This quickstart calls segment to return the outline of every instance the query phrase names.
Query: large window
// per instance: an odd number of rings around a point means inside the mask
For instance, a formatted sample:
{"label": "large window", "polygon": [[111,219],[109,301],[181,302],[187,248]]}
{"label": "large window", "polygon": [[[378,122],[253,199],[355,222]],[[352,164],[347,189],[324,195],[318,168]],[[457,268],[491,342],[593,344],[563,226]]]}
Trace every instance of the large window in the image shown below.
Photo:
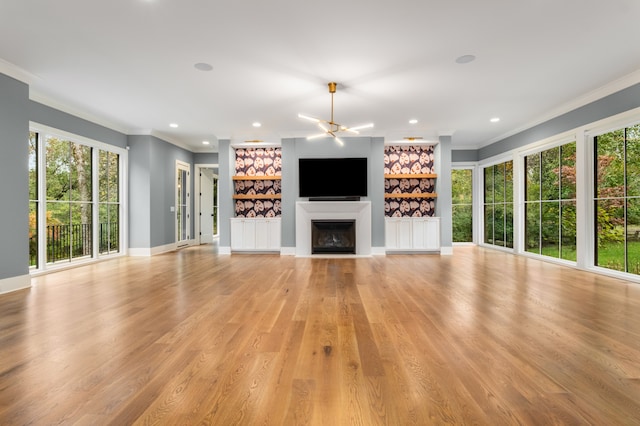
{"label": "large window", "polygon": [[613,131],[596,137],[594,146],[595,152],[595,188],[594,201],[595,223],[595,265],[606,268],[640,275],[640,124]]}
{"label": "large window", "polygon": [[513,248],[513,160],[484,168],[484,243],[505,247]]}
{"label": "large window", "polygon": [[39,197],[39,190],[38,163],[39,159],[38,140],[38,134],[34,132],[30,132],[29,141],[29,158],[28,162],[29,178],[29,263],[29,267],[38,267],[38,253],[39,247],[38,238],[38,219]]}
{"label": "large window", "polygon": [[100,150],[99,151],[99,241],[100,254],[119,252],[120,246],[120,235],[119,230],[120,216],[120,207],[119,196],[120,192],[119,183],[119,172],[120,156],[116,153]]}
{"label": "large window", "polygon": [[47,262],[67,261],[80,257],[91,256],[93,239],[92,216],[92,149],[86,146],[51,136],[47,136],[45,140],[46,184],[46,210]]}
{"label": "large window", "polygon": [[33,129],[29,137],[29,168],[30,230],[29,234],[30,268],[44,269],[47,265],[71,262],[78,259],[89,259],[101,254],[119,253],[120,249],[121,230],[120,179],[121,155],[115,147],[113,151],[96,146],[72,136],[62,136],[40,129]]}
{"label": "large window", "polygon": [[453,242],[469,242],[473,241],[473,219],[472,221],[473,211],[472,199],[473,193],[473,169],[454,169],[452,173],[452,227],[453,225],[452,236]]}
{"label": "large window", "polygon": [[576,143],[573,142],[537,153],[525,157],[525,250],[529,252],[562,259],[576,261]]}

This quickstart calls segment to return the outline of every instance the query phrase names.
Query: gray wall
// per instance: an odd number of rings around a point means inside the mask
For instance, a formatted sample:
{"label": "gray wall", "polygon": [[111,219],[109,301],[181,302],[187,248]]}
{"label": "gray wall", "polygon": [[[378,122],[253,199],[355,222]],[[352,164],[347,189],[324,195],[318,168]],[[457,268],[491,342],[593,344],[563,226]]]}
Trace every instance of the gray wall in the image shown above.
{"label": "gray wall", "polygon": [[468,150],[453,150],[451,156],[451,161],[454,163],[459,162],[457,163],[464,162],[477,162],[479,159],[478,154],[478,150],[472,150],[466,149]]}
{"label": "gray wall", "polygon": [[219,160],[218,161],[219,157],[218,153],[194,153],[194,164],[218,164]]}
{"label": "gray wall", "polygon": [[151,201],[151,179],[150,175],[151,163],[151,149],[152,141],[150,136],[143,135],[139,136],[128,136],[129,146],[129,185],[128,190],[129,202],[128,207],[129,215],[129,248],[151,248],[151,227],[150,223]]}
{"label": "gray wall", "polygon": [[452,154],[451,150],[452,136],[439,136],[440,143],[435,147],[436,165],[436,170],[438,177],[436,185],[438,197],[436,203],[436,216],[440,217],[440,245],[445,251],[452,246],[452,206],[451,183],[451,160]]}
{"label": "gray wall", "polygon": [[[191,166],[190,192],[191,196],[191,214],[193,219],[194,209],[193,188],[194,184],[193,169],[193,153],[183,149],[150,135],[133,135],[128,138],[130,147],[129,154],[129,167],[130,173],[129,190],[130,248],[150,248],[162,246],[174,243],[176,238],[176,213],[171,211],[172,206],[175,211],[176,160],[184,162]],[[194,234],[194,221],[192,218],[190,232],[191,239]]]}
{"label": "gray wall", "polygon": [[640,107],[640,83],[610,95],[548,121],[480,149],[477,154],[480,161],[517,148],[521,148],[529,144],[597,121],[635,108]]}
{"label": "gray wall", "polygon": [[0,198],[2,205],[0,212],[0,279],[10,278],[27,275],[29,270],[29,247],[28,243],[29,219],[28,148],[29,127],[28,123],[29,109],[29,89],[27,85],[0,73]]}
{"label": "gray wall", "polygon": [[124,134],[58,110],[31,100],[29,104],[30,109],[29,114],[29,120],[41,124],[101,142],[123,148],[127,146],[127,136]]}
{"label": "gray wall", "polygon": [[230,247],[231,243],[230,234],[230,218],[234,217],[235,211],[232,197],[234,192],[233,182],[231,178],[235,170],[235,158],[234,151],[230,145],[230,140],[226,139],[224,140],[219,140],[219,164],[218,196],[220,201],[219,210],[219,245],[222,247]]}
{"label": "gray wall", "polygon": [[282,238],[281,243],[283,247],[295,247],[295,202],[301,200],[298,196],[298,158],[368,157],[368,196],[362,199],[372,201],[372,247],[384,247],[385,243],[384,220],[384,171],[382,166],[384,162],[384,138],[355,137],[351,138],[344,138],[344,146],[340,146],[331,138],[317,139],[310,141],[305,138],[291,138],[282,140],[282,160],[283,164],[282,189]]}

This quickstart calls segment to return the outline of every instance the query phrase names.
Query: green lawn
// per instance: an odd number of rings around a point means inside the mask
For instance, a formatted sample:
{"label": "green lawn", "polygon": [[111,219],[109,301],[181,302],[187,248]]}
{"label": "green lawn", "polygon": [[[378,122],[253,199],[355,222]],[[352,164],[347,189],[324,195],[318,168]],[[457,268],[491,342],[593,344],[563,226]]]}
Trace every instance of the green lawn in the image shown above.
{"label": "green lawn", "polygon": [[[624,271],[624,243],[610,243],[598,248],[597,266],[619,271]],[[628,272],[635,274],[640,274],[640,241],[630,241],[628,244]],[[561,258],[558,246],[546,246],[541,249],[541,254],[549,257],[560,258],[571,261],[577,261],[577,253],[575,247],[563,247],[562,257]]]}

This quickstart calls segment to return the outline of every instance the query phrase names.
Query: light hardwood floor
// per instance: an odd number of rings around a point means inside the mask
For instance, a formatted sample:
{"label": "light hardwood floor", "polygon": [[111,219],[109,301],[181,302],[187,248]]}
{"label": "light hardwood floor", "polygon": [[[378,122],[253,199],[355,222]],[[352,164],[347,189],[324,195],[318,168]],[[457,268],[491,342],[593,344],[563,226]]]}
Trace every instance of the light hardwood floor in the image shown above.
{"label": "light hardwood floor", "polygon": [[267,255],[217,256],[209,245],[148,258],[121,258],[34,278],[32,289],[0,296],[0,425],[45,424],[114,425],[143,424],[277,425],[588,424],[601,425],[640,424],[640,285],[478,247],[456,247],[454,256],[402,255],[356,259],[314,259]]}

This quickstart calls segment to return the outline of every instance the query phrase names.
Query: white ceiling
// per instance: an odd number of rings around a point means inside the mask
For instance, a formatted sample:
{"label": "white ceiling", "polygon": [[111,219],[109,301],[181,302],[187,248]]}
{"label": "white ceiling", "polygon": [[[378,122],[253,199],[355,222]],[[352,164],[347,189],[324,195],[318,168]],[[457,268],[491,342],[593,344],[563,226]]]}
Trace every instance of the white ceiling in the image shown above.
{"label": "white ceiling", "polygon": [[[329,81],[339,82],[335,100],[335,120],[350,127],[372,121],[376,126],[362,134],[393,140],[412,135],[435,141],[438,135],[452,133],[454,148],[478,148],[593,99],[640,81],[640,0],[327,0],[319,3],[302,0],[55,0],[0,0],[0,71],[29,82],[31,98],[129,134],[150,133],[196,151],[215,151],[217,139],[278,141],[284,137],[302,137],[318,132],[312,123],[297,118],[298,112],[328,120],[330,113]],[[476,60],[466,64],[455,63],[461,55],[476,55]],[[196,70],[195,63],[211,63],[213,71]],[[500,123],[490,123],[491,117],[501,117]],[[256,120],[263,124],[259,129],[251,126]],[[204,148],[202,140],[210,140],[213,144]],[[168,126],[173,122],[180,124],[176,130]]]}

